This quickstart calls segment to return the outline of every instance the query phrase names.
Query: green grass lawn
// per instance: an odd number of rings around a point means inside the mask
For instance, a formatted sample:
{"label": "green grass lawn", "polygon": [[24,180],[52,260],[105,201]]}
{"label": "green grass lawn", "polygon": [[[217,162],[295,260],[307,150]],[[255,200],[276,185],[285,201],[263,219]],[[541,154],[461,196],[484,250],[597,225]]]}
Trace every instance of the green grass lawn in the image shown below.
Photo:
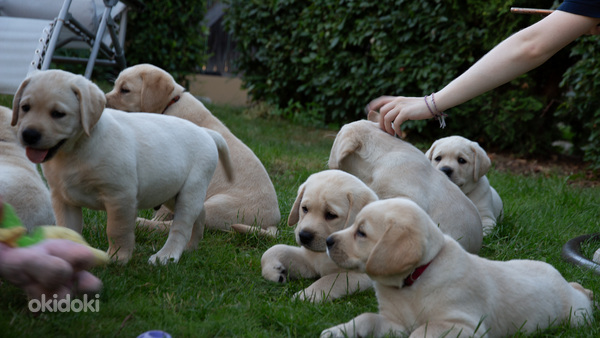
{"label": "green grass lawn", "polygon": [[[294,293],[310,284],[312,280],[301,280],[279,285],[265,280],[261,276],[260,258],[263,252],[276,243],[294,244],[293,229],[287,226],[286,221],[298,187],[310,174],[326,169],[329,152],[336,132],[306,128],[273,118],[252,118],[241,109],[210,105],[211,110],[241,139],[251,148],[264,163],[277,190],[282,218],[279,237],[275,239],[207,230],[198,250],[184,253],[179,263],[165,266],[150,266],[146,260],[163,245],[166,237],[163,233],[136,232],[136,249],[132,260],[126,265],[112,264],[92,270],[104,283],[98,312],[31,314],[27,308],[27,299],[21,290],[4,282],[0,287],[0,327],[4,328],[0,336],[106,336],[133,337],[147,330],[160,329],[168,332],[174,337],[240,336],[245,337],[316,337],[323,329],[347,321],[364,312],[377,312],[377,303],[373,291],[346,297],[326,304],[315,304],[290,300]],[[485,239],[481,255],[489,259],[504,260],[517,258],[541,260],[552,264],[570,281],[577,281],[600,295],[600,277],[563,261],[560,256],[561,247],[568,240],[579,235],[599,231],[600,188],[573,188],[566,177],[526,177],[492,170],[487,176],[504,200],[505,217],[491,236]],[[84,237],[95,247],[106,249],[106,213],[86,211]],[[541,332],[538,336],[587,337],[600,336],[598,325],[592,327],[573,329],[559,327]],[[590,255],[600,244],[586,246],[585,251]],[[145,210],[140,215],[148,216],[150,211]],[[600,315],[596,311],[595,320],[600,321]],[[11,104],[0,100],[1,105]]]}

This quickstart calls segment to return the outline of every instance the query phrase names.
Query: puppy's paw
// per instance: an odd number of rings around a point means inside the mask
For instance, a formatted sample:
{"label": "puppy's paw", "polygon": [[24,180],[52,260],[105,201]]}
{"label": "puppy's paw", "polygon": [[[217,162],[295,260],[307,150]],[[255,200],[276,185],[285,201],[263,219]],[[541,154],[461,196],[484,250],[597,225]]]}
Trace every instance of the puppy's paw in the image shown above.
{"label": "puppy's paw", "polygon": [[340,325],[322,331],[320,335],[321,338],[326,338],[341,337],[345,337],[347,336],[341,327],[341,325]]}
{"label": "puppy's paw", "polygon": [[279,262],[274,262],[273,264],[269,264],[265,265],[262,269],[262,274],[264,278],[271,281],[280,283],[284,283],[288,281],[288,270],[284,265]]}
{"label": "puppy's paw", "polygon": [[488,236],[494,230],[496,226],[496,222],[494,219],[488,218],[482,218],[482,224],[483,236]]}
{"label": "puppy's paw", "polygon": [[114,249],[114,247],[109,247],[107,251],[107,254],[111,261],[122,264],[126,264],[130,259],[132,255],[132,253],[125,250],[118,249]]}
{"label": "puppy's paw", "polygon": [[310,301],[308,302],[320,303],[327,299],[327,297],[324,292],[312,290],[311,288],[307,288],[305,289],[300,291],[294,294],[292,298],[293,300]]}
{"label": "puppy's paw", "polygon": [[161,254],[160,252],[154,255],[153,255],[149,258],[148,262],[153,265],[160,264],[165,265],[171,263],[177,263],[180,257],[179,255],[165,254]]}

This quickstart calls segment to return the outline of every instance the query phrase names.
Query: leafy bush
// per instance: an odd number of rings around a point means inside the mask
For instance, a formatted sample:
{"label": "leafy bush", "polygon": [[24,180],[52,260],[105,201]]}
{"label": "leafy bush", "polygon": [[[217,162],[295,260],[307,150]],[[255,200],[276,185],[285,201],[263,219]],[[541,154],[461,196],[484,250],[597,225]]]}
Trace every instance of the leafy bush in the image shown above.
{"label": "leafy bush", "polygon": [[179,82],[183,82],[185,75],[196,72],[208,58],[206,44],[208,29],[202,22],[207,9],[206,0],[167,0],[165,1],[144,1],[145,9],[130,11],[126,43],[126,54],[128,65],[133,65],[141,63],[150,63],[164,69],[173,75]]}
{"label": "leafy bush", "polygon": [[600,51],[598,47],[598,38],[594,36],[582,37],[579,42],[571,50],[571,55],[578,61],[566,71],[561,85],[567,92],[565,101],[559,108],[556,114],[569,128],[572,136],[571,141],[578,145],[583,145],[582,149],[585,154],[585,160],[592,162],[594,169],[600,169],[600,98],[597,93],[600,86]]}
{"label": "leafy bush", "polygon": [[[261,1],[229,0],[231,5],[226,16],[226,25],[236,40],[240,55],[236,62],[244,83],[253,99],[278,106],[284,116],[295,117],[299,114],[308,114],[310,122],[317,118],[320,125],[339,125],[365,116],[364,107],[370,100],[382,95],[423,96],[440,89],[509,35],[537,21],[540,17],[510,13],[510,6],[548,8],[557,5],[553,0],[508,2],[497,0],[486,1],[464,0],[443,1],[439,0],[420,1],[398,0],[364,1],[324,0],[300,1],[293,0]],[[491,150],[506,149],[527,154],[547,152],[551,149],[551,143],[562,135],[557,126],[558,116],[554,113],[562,98],[559,84],[563,73],[573,61],[569,60],[569,51],[564,49],[540,67],[492,91],[449,111],[448,127],[441,132],[434,121],[409,122],[410,137],[423,137],[429,140],[452,134],[459,134],[478,141]]]}

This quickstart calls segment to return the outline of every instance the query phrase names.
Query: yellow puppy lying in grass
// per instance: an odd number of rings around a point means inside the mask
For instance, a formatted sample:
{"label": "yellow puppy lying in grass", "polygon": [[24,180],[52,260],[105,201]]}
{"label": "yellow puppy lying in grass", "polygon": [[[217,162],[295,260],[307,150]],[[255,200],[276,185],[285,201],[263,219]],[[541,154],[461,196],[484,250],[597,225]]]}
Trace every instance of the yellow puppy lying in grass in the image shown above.
{"label": "yellow puppy lying in grass", "polygon": [[361,210],[352,226],[331,235],[327,240],[327,253],[342,268],[367,273],[373,281],[379,305],[379,313],[364,313],[348,322],[323,331],[321,337],[354,337],[381,336],[389,334],[414,337],[466,336],[506,337],[517,333],[529,333],[566,322],[576,326],[590,324],[592,320],[592,292],[575,283],[568,283],[555,268],[544,262],[529,260],[493,261],[468,253],[452,238],[443,234],[427,214],[414,202],[405,198],[395,198],[371,203]]}
{"label": "yellow puppy lying in grass", "polygon": [[409,197],[428,213],[441,230],[455,239],[469,252],[478,253],[481,247],[483,238],[481,220],[474,204],[443,174],[434,168],[422,152],[411,144],[390,135],[380,129],[378,123],[379,115],[374,112],[369,114],[369,120],[360,120],[344,125],[337,135],[332,146],[328,164],[331,169],[340,169],[354,175],[364,182],[382,199],[397,197]]}
{"label": "yellow puppy lying in grass", "polygon": [[367,204],[377,200],[376,194],[356,177],[339,170],[326,170],[312,175],[299,187],[297,196],[289,215],[288,223],[291,227],[296,224],[295,237],[299,247],[280,244],[273,246],[264,253],[261,259],[262,274],[265,279],[280,283],[299,278],[319,278],[307,288],[296,293],[295,298],[317,302],[339,298],[345,295],[371,288],[372,282],[364,273],[350,272],[337,266],[326,254],[326,240],[329,235],[352,224],[357,213]]}
{"label": "yellow puppy lying in grass", "polygon": [[481,218],[484,235],[488,235],[495,227],[497,222],[501,221],[503,212],[503,203],[498,193],[490,184],[486,175],[491,167],[491,161],[484,149],[477,143],[460,136],[451,136],[436,140],[425,154],[435,168],[441,171],[448,176],[451,181],[456,184],[465,195],[474,203],[478,210]]}

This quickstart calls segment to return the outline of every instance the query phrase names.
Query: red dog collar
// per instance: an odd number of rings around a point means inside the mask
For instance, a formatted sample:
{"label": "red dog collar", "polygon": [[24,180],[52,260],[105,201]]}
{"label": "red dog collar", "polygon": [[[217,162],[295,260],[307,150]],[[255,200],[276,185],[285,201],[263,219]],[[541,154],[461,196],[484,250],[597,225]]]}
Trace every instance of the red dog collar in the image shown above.
{"label": "red dog collar", "polygon": [[431,263],[432,262],[430,262],[426,264],[418,267],[404,280],[404,284],[403,287],[407,287],[412,285],[421,275],[427,268]]}
{"label": "red dog collar", "polygon": [[179,101],[180,97],[180,95],[178,95],[174,97],[167,105],[164,109],[162,113],[163,115],[167,109],[172,105],[178,101]]}

